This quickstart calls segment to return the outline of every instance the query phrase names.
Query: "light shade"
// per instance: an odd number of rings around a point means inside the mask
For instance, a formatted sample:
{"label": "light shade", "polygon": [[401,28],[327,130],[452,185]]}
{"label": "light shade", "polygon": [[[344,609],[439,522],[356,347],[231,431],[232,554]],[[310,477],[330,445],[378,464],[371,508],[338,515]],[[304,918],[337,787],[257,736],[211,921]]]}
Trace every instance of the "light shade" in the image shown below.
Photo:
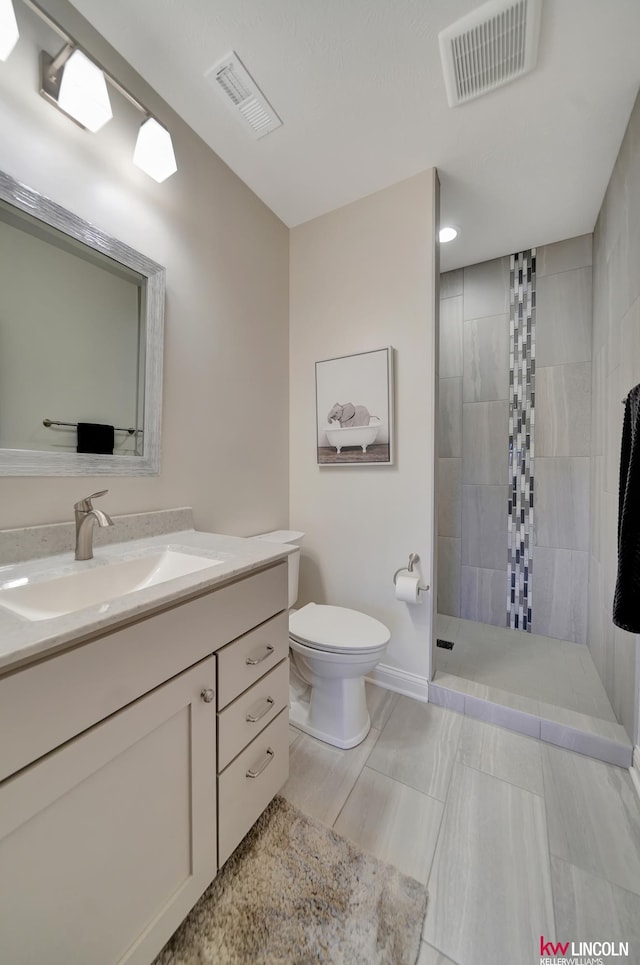
{"label": "light shade", "polygon": [[445,226],[440,229],[439,234],[439,239],[440,243],[446,243],[454,240],[458,236],[458,231],[455,227],[451,226]]}
{"label": "light shade", "polygon": [[158,182],[161,182],[177,171],[177,167],[171,139],[170,133],[151,116],[140,127],[133,157],[134,164]]}
{"label": "light shade", "polygon": [[0,61],[4,61],[8,58],[14,47],[19,37],[18,29],[15,15],[11,0],[0,0]]}
{"label": "light shade", "polygon": [[75,50],[64,64],[58,98],[58,106],[91,132],[96,132],[113,117],[104,73],[80,50]]}

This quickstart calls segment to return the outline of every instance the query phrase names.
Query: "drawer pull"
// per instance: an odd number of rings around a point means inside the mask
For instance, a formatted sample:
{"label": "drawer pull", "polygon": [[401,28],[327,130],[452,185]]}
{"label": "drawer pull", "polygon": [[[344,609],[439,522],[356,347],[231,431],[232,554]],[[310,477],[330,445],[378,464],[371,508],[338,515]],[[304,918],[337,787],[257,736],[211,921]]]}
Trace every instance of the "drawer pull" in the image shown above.
{"label": "drawer pull", "polygon": [[266,715],[270,711],[274,704],[274,699],[268,696],[265,700],[265,705],[259,712],[255,713],[249,712],[246,716],[246,722],[250,722],[252,723],[256,722]]}
{"label": "drawer pull", "polygon": [[252,666],[256,665],[262,662],[272,655],[274,651],[274,647],[270,645],[266,645],[264,649],[266,651],[259,656],[252,656],[246,658],[246,664]]}
{"label": "drawer pull", "polygon": [[266,768],[271,762],[275,756],[274,752],[271,748],[267,748],[265,759],[256,770],[249,769],[246,773],[246,777],[251,778],[257,778]]}

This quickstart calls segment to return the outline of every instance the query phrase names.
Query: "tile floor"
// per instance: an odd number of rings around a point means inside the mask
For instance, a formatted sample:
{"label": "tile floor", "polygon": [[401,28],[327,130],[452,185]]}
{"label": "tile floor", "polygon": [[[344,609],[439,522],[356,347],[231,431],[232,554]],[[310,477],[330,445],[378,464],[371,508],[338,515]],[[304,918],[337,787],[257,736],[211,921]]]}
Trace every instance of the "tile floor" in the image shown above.
{"label": "tile floor", "polygon": [[294,804],[365,849],[428,885],[429,899],[418,965],[539,965],[541,935],[548,941],[628,941],[630,957],[614,959],[616,963],[640,964],[640,804],[627,771],[433,705],[422,703],[367,684],[372,729],[364,743],[350,751],[331,747],[291,728],[290,776],[281,793]]}

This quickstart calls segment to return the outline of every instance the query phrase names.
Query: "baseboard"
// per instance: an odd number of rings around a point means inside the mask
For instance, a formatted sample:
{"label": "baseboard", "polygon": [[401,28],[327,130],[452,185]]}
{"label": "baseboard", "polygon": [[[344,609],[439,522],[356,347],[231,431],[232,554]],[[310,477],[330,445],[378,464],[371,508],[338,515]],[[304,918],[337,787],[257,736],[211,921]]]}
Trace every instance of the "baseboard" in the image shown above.
{"label": "baseboard", "polygon": [[384,688],[418,700],[424,702],[428,702],[428,690],[429,684],[428,679],[405,671],[382,664],[378,664],[376,668],[366,677],[368,681]]}
{"label": "baseboard", "polygon": [[636,745],[634,749],[632,764],[629,770],[631,778],[639,798],[640,796],[640,746]]}

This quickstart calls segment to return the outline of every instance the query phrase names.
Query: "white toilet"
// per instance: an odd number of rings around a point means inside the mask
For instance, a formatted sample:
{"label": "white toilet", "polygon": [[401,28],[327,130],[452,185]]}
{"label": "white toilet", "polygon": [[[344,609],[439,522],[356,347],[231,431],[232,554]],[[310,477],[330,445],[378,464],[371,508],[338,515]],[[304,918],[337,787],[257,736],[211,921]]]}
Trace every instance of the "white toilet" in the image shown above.
{"label": "white toilet", "polygon": [[391,636],[388,628],[375,619],[358,611],[341,607],[311,603],[298,610],[290,610],[297,599],[300,547],[304,534],[296,531],[279,530],[256,537],[270,542],[294,544],[298,549],[288,557],[289,629],[291,668],[290,703],[290,720],[296,727],[327,743],[343,748],[354,747],[365,739],[370,729],[370,719],[366,703],[364,678],[378,663],[386,651]]}

